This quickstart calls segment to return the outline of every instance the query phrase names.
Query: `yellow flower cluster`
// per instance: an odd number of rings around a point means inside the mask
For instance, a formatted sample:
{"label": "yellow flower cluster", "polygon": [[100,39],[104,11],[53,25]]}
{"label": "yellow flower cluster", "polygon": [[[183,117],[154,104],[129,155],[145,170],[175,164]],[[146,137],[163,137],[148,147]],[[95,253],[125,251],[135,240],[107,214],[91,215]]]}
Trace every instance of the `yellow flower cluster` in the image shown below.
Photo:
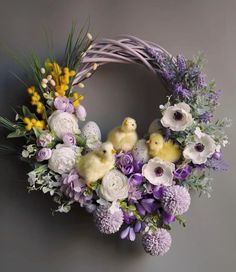
{"label": "yellow flower cluster", "polygon": [[26,116],[23,120],[25,124],[26,124],[25,129],[29,131],[34,127],[40,129],[45,129],[45,123],[42,119],[41,121],[34,118],[31,118],[31,119],[27,117]]}
{"label": "yellow flower cluster", "polygon": [[44,106],[42,102],[40,102],[40,96],[36,90],[34,86],[32,86],[27,89],[28,92],[31,96],[31,104],[35,106],[36,106],[36,110],[38,114],[42,114],[44,111]]}
{"label": "yellow flower cluster", "polygon": [[72,97],[73,95],[73,104],[76,109],[79,105],[80,104],[80,100],[81,102],[84,98],[84,96],[83,95],[79,95],[77,92],[73,92]]}
{"label": "yellow flower cluster", "polygon": [[46,64],[46,67],[51,70],[51,74],[56,84],[55,89],[56,92],[55,93],[56,96],[65,96],[66,91],[70,88],[69,87],[70,77],[72,77],[76,74],[74,70],[69,70],[68,66],[64,68],[62,73],[62,69],[61,68],[56,62],[52,63],[51,64],[50,62]]}

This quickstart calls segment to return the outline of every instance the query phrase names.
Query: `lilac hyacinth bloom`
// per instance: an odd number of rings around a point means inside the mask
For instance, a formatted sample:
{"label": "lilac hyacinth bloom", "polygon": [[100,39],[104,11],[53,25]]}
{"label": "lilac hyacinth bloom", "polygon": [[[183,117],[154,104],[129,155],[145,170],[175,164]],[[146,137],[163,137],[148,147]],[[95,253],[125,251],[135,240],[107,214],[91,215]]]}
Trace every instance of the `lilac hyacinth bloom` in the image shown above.
{"label": "lilac hyacinth bloom", "polygon": [[96,227],[100,230],[99,231],[105,234],[110,234],[115,233],[119,230],[123,223],[123,213],[121,209],[117,209],[116,211],[112,212],[108,209],[110,208],[105,206],[100,205],[95,211],[94,214],[94,219]]}
{"label": "lilac hyacinth bloom", "polygon": [[75,201],[79,203],[81,207],[85,207],[88,205],[92,204],[92,200],[93,196],[92,194],[84,194],[86,187],[85,182],[77,173],[74,169],[68,174],[63,174],[61,180],[62,183],[61,190],[64,194]]}
{"label": "lilac hyacinth bloom", "polygon": [[52,154],[52,150],[48,148],[43,148],[39,150],[37,154],[36,158],[38,162],[41,162],[45,160],[49,160],[50,159]]}
{"label": "lilac hyacinth bloom", "polygon": [[180,84],[178,84],[180,83],[176,84],[174,88],[174,92],[176,95],[181,97],[184,98],[188,99],[191,98],[192,94],[191,91],[185,88]]}
{"label": "lilac hyacinth bloom", "polygon": [[187,61],[185,57],[183,55],[179,54],[178,56],[177,54],[176,61],[177,67],[180,72],[182,72],[186,70],[187,66]]}
{"label": "lilac hyacinth bloom", "polygon": [[69,146],[73,146],[76,145],[76,140],[75,136],[71,133],[68,133],[64,134],[62,139],[65,145]]}
{"label": "lilac hyacinth bloom", "polygon": [[129,202],[134,203],[135,203],[142,198],[142,193],[136,185],[131,184],[129,187],[128,196],[128,198]]}
{"label": "lilac hyacinth bloom", "polygon": [[126,153],[120,152],[116,157],[117,161],[116,162],[117,167],[121,170],[123,174],[128,175],[133,173],[134,171],[134,159],[131,153],[130,152]]}
{"label": "lilac hyacinth bloom", "polygon": [[58,110],[65,111],[71,113],[75,112],[74,111],[74,107],[72,103],[68,98],[60,96],[59,96],[55,98],[54,103],[54,107]]}
{"label": "lilac hyacinth bloom", "polygon": [[173,185],[175,186],[171,186],[163,188],[162,196],[161,201],[162,206],[165,212],[172,215],[181,215],[186,212],[189,208],[191,200],[190,195],[188,191],[185,187],[177,185]]}
{"label": "lilac hyacinth bloom", "polygon": [[55,98],[54,102],[54,106],[57,110],[66,111],[67,107],[68,107],[69,101],[66,97],[59,96]]}
{"label": "lilac hyacinth bloom", "polygon": [[152,233],[147,233],[143,235],[142,239],[142,243],[145,251],[151,255],[154,256],[163,255],[170,249],[172,240],[170,235],[168,231],[162,228],[161,228],[156,231]]}
{"label": "lilac hyacinth bloom", "polygon": [[179,180],[185,180],[190,174],[192,170],[192,166],[188,165],[186,165],[180,168],[177,168],[174,172],[174,177]]}
{"label": "lilac hyacinth bloom", "polygon": [[141,222],[137,220],[135,216],[131,213],[128,213],[124,212],[124,222],[127,226],[121,231],[120,236],[121,239],[129,239],[130,241],[134,241],[136,237],[136,233],[140,232],[142,227],[142,226]]}

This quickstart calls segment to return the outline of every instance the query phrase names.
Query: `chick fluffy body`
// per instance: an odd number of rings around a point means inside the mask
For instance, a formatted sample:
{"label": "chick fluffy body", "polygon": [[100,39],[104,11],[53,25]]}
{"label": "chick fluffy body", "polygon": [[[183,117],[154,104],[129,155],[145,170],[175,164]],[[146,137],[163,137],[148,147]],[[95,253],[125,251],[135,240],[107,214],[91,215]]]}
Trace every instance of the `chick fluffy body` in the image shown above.
{"label": "chick fluffy body", "polygon": [[122,150],[126,152],[132,150],[138,139],[138,136],[136,132],[137,125],[135,120],[129,117],[125,118],[121,126],[119,127],[114,128],[108,135],[108,141],[109,141],[113,144],[114,148],[118,151]]}
{"label": "chick fluffy body", "polygon": [[104,142],[98,150],[93,151],[79,158],[76,164],[76,169],[80,176],[82,176],[85,180],[88,185],[92,183],[97,181],[105,176],[105,174],[111,170],[114,167],[115,163],[115,151],[112,144],[109,142]]}
{"label": "chick fluffy body", "polygon": [[149,155],[152,157],[157,157],[163,160],[171,162],[175,162],[179,160],[182,154],[180,149],[178,145],[172,142],[174,141],[171,140],[165,141],[162,135],[158,133],[152,133],[150,136],[149,140],[147,142],[149,150]]}

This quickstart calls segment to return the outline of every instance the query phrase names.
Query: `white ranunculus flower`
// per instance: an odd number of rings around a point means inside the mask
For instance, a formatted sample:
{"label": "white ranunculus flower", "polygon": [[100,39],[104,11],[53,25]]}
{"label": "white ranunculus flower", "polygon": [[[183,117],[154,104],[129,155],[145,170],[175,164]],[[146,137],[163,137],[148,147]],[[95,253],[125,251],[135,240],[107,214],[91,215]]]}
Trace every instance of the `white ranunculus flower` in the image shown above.
{"label": "white ranunculus flower", "polygon": [[54,131],[58,138],[62,139],[63,136],[67,133],[77,134],[80,132],[78,124],[78,120],[75,115],[72,114],[67,112],[63,112],[59,110],[55,111],[54,111],[52,115],[49,117],[48,122],[49,126],[52,131]]}
{"label": "white ranunculus flower", "polygon": [[149,160],[147,164],[143,165],[142,171],[142,175],[152,184],[155,185],[160,185],[169,186],[173,185],[173,171],[175,170],[175,166],[173,163],[159,159],[160,158],[156,157],[150,160]]}
{"label": "white ranunculus flower", "polygon": [[206,134],[201,132],[199,128],[196,128],[194,142],[186,146],[183,152],[183,155],[185,159],[189,159],[190,160],[195,164],[202,164],[206,162],[208,158],[212,156],[215,151],[216,151],[217,147],[212,137]]}
{"label": "white ranunculus flower", "polygon": [[58,145],[52,152],[51,158],[49,159],[48,163],[48,167],[55,172],[61,174],[70,172],[73,168],[75,164],[76,160],[76,152],[73,148],[66,146],[62,145]]}
{"label": "white ranunculus flower", "polygon": [[103,177],[99,192],[100,197],[108,201],[113,202],[113,201],[126,199],[128,196],[129,185],[128,184],[128,178],[123,174],[119,171],[114,169],[110,171]]}
{"label": "white ranunculus flower", "polygon": [[191,114],[189,105],[183,102],[179,103],[174,105],[175,106],[170,106],[163,112],[163,116],[161,119],[161,124],[165,127],[169,128],[174,131],[183,131],[193,123],[193,119]]}

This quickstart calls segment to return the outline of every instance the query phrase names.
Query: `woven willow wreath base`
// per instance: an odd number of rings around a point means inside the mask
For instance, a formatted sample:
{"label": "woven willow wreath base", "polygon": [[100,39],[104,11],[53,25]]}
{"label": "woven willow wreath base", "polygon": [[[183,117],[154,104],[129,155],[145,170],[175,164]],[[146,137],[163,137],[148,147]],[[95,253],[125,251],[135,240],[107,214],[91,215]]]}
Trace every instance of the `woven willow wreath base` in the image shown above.
{"label": "woven willow wreath base", "polygon": [[[209,174],[214,170],[225,170],[221,148],[227,144],[227,137],[224,132],[224,127],[228,124],[225,119],[215,121],[213,115],[218,103],[219,91],[215,91],[214,82],[206,83],[201,55],[189,61],[182,55],[174,57],[159,45],[131,36],[123,36],[116,40],[108,39],[93,41],[91,34],[87,33],[77,36],[73,28],[68,38],[63,62],[59,63],[53,58],[49,58],[42,65],[38,58],[33,55],[30,66],[33,74],[27,88],[32,104],[28,107],[23,105],[14,122],[1,116],[0,124],[10,131],[8,138],[24,137],[25,141],[24,147],[20,146],[14,152],[20,152],[21,159],[29,163],[33,170],[28,173],[28,191],[40,190],[45,194],[50,194],[57,205],[56,212],[69,212],[72,207],[78,205],[93,214],[95,224],[99,231],[106,234],[119,233],[120,238],[134,241],[138,234],[142,235],[142,243],[145,251],[152,255],[164,255],[171,247],[171,223],[177,221],[185,227],[183,215],[189,208],[191,199],[189,190],[196,190],[200,193],[209,193]],[[141,64],[152,73],[161,76],[170,94],[165,105],[158,105],[162,116],[151,123],[145,137],[137,134],[138,121],[126,116],[110,130],[109,134],[103,136],[97,123],[91,120],[84,124],[87,113],[82,101],[86,95],[83,82],[89,79],[98,67],[106,63]],[[2,151],[13,151],[11,147],[1,146]],[[74,85],[81,88],[79,93],[75,92]]]}

